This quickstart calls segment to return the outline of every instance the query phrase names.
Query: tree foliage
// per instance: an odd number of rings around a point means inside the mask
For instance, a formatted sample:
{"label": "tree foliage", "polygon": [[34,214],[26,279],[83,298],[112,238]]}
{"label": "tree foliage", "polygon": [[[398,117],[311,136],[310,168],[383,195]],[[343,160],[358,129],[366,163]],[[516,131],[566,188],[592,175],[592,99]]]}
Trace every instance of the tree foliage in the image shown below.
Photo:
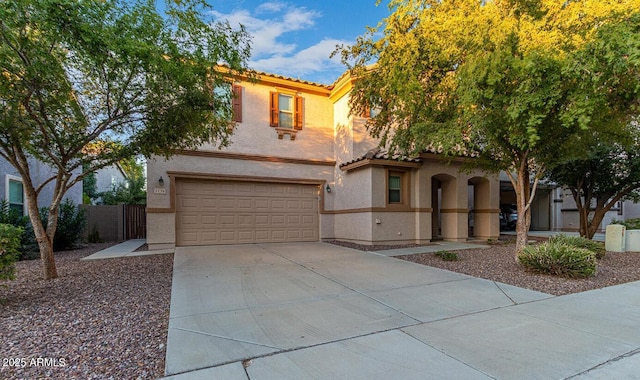
{"label": "tree foliage", "polygon": [[640,145],[634,144],[627,147],[620,145],[597,144],[589,150],[589,155],[585,158],[571,161],[553,168],[549,173],[549,179],[570,190],[577,207],[580,218],[580,235],[587,238],[592,239],[607,212],[619,201],[640,199]]}
{"label": "tree foliage", "polygon": [[[437,151],[446,156],[463,155],[475,157],[471,165],[493,171],[506,171],[516,192],[518,212],[517,251],[525,246],[530,222],[530,207],[538,181],[546,170],[571,157],[579,158],[589,141],[620,135],[637,106],[638,76],[619,67],[624,60],[638,62],[637,51],[602,32],[621,24],[638,26],[638,17],[633,15],[640,7],[639,0],[617,1],[495,0],[491,1],[468,0],[392,0],[389,6],[394,12],[378,26],[357,40],[356,44],[341,50],[343,60],[357,77],[350,101],[353,114],[359,114],[370,106],[381,111],[368,122],[369,129],[387,148],[415,154],[426,150]],[[616,44],[620,45],[605,59],[595,59],[603,70],[591,71],[596,64],[588,55],[598,48],[607,49]]]}
{"label": "tree foliage", "polygon": [[107,191],[98,194],[101,199],[101,203],[107,205],[114,205],[122,203],[127,204],[146,204],[147,193],[145,189],[146,181],[143,164],[137,161],[136,157],[131,157],[116,163],[122,171],[125,177],[125,181],[112,185],[112,188]]}
{"label": "tree foliage", "polygon": [[[155,1],[99,0],[16,0],[4,3],[0,9],[0,101],[2,105],[0,124],[0,156],[13,165],[22,177],[29,206],[29,212],[40,249],[46,278],[57,277],[51,246],[56,227],[59,205],[66,191],[91,172],[136,154],[169,156],[176,149],[190,149],[208,141],[222,146],[228,143],[231,108],[229,99],[215,98],[211,89],[226,82],[226,77],[214,68],[219,64],[227,65],[226,76],[232,76],[245,70],[249,54],[249,39],[244,29],[234,30],[226,23],[212,22],[206,15],[206,4],[198,0],[166,0],[162,12],[158,11]],[[53,200],[49,209],[46,229],[40,221],[36,197],[49,182],[53,189]],[[29,162],[32,158],[49,165],[53,174],[43,183],[34,183]]]}

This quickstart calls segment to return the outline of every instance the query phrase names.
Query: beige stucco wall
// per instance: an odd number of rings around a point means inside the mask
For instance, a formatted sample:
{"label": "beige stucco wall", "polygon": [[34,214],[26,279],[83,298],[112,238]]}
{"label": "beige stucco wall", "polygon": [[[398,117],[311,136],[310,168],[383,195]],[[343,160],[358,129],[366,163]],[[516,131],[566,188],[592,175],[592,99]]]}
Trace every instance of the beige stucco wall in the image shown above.
{"label": "beige stucco wall", "polygon": [[[286,89],[280,89],[275,86],[242,82],[243,91],[242,122],[237,124],[234,130],[230,146],[221,150],[227,152],[308,159],[329,160],[334,159],[334,146],[333,107],[327,96],[305,92],[297,92]],[[304,117],[302,130],[296,132],[294,142],[287,134],[280,140],[275,129],[269,125],[269,91],[280,91],[301,96],[304,100]],[[217,150],[217,146],[206,144],[199,150]]]}
{"label": "beige stucco wall", "polygon": [[[465,241],[469,236],[469,226],[470,212],[473,212],[474,225],[473,232],[474,238],[481,239],[497,238],[499,234],[499,182],[497,176],[488,175],[480,171],[474,171],[470,173],[461,172],[462,164],[454,162],[448,165],[437,159],[425,158],[423,165],[416,169],[406,169],[409,176],[409,204],[401,208],[386,206],[386,181],[387,169],[383,166],[368,166],[336,174],[336,179],[340,184],[339,190],[345,192],[344,197],[336,198],[334,205],[335,234],[332,238],[355,241],[366,244],[425,243],[436,237],[433,233],[433,223],[437,223],[439,217],[442,231],[441,238],[453,241]],[[435,202],[432,178],[441,179],[441,203]],[[370,197],[362,199],[356,195],[365,193],[366,189],[371,189]],[[390,170],[399,170],[389,166]]]}

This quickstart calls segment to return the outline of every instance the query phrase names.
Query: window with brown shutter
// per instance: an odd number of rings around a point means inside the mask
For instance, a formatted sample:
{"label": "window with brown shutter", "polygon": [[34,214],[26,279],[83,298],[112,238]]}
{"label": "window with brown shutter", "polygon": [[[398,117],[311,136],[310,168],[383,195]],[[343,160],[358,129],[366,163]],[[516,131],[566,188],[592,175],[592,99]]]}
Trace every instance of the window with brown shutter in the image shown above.
{"label": "window with brown shutter", "polygon": [[243,90],[242,86],[234,84],[232,87],[232,93],[233,97],[232,101],[233,115],[233,122],[242,122],[242,90]]}
{"label": "window with brown shutter", "polygon": [[273,127],[278,127],[279,118],[278,117],[279,110],[278,99],[278,93],[274,91],[270,92],[270,126]]}
{"label": "window with brown shutter", "polygon": [[300,96],[272,91],[270,93],[270,126],[279,128],[301,130],[304,124],[304,99]]}
{"label": "window with brown shutter", "polygon": [[295,96],[295,104],[294,119],[294,123],[293,128],[297,130],[301,130],[303,126],[303,98],[299,96]]}

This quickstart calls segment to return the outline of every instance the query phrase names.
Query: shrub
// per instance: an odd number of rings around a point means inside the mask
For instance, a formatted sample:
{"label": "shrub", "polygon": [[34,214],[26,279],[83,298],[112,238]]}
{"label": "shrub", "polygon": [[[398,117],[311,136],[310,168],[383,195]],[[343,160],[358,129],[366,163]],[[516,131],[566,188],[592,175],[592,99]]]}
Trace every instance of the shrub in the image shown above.
{"label": "shrub", "polygon": [[103,242],[100,236],[97,225],[95,224],[94,223],[88,235],[87,239],[89,243],[99,243]]}
{"label": "shrub", "polygon": [[15,278],[15,267],[14,265],[20,255],[20,242],[23,232],[22,228],[13,226],[8,224],[0,224],[0,280],[11,280]]}
{"label": "shrub", "polygon": [[35,237],[31,223],[28,216],[25,216],[17,210],[9,208],[9,203],[3,199],[0,202],[0,223],[8,224],[20,228],[24,230],[20,241],[21,245],[19,250],[21,253],[20,260],[38,258],[39,249]]}
{"label": "shrub", "polygon": [[438,251],[433,254],[441,258],[442,260],[447,261],[457,261],[458,257],[456,252],[448,251]]}
{"label": "shrub", "polygon": [[596,258],[593,252],[584,248],[580,248],[561,242],[548,242],[537,245],[525,247],[518,257],[519,262],[529,270],[538,273],[558,275],[574,278],[584,278],[592,276],[596,271]]}
{"label": "shrub", "polygon": [[594,253],[597,259],[601,259],[605,256],[606,252],[604,244],[583,237],[577,236],[571,236],[560,234],[551,237],[549,241],[553,243],[565,243],[575,247],[588,249]]}
{"label": "shrub", "polygon": [[640,218],[636,218],[634,219],[629,219],[625,221],[615,220],[612,221],[613,224],[618,224],[623,225],[628,229],[640,229]]}
{"label": "shrub", "polygon": [[[70,199],[67,199],[60,204],[58,221],[54,239],[53,247],[54,251],[59,251],[73,248],[81,241],[86,223],[86,219],[84,210],[77,208]],[[48,208],[41,208],[40,213],[43,224],[46,226],[48,215]]]}

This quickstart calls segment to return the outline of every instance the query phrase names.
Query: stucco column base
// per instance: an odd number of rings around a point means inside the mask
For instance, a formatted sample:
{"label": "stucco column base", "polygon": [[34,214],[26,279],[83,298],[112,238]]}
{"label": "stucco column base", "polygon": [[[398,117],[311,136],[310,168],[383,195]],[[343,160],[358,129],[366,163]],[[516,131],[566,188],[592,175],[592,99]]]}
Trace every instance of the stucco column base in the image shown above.
{"label": "stucco column base", "polygon": [[498,211],[496,210],[495,212],[491,211],[483,212],[485,211],[478,211],[474,213],[474,238],[486,240],[491,239],[498,239],[500,234],[499,229],[499,224]]}
{"label": "stucco column base", "polygon": [[441,218],[442,218],[441,224],[442,238],[447,241],[462,242],[467,241],[468,237],[468,211],[445,212],[443,209]]}

